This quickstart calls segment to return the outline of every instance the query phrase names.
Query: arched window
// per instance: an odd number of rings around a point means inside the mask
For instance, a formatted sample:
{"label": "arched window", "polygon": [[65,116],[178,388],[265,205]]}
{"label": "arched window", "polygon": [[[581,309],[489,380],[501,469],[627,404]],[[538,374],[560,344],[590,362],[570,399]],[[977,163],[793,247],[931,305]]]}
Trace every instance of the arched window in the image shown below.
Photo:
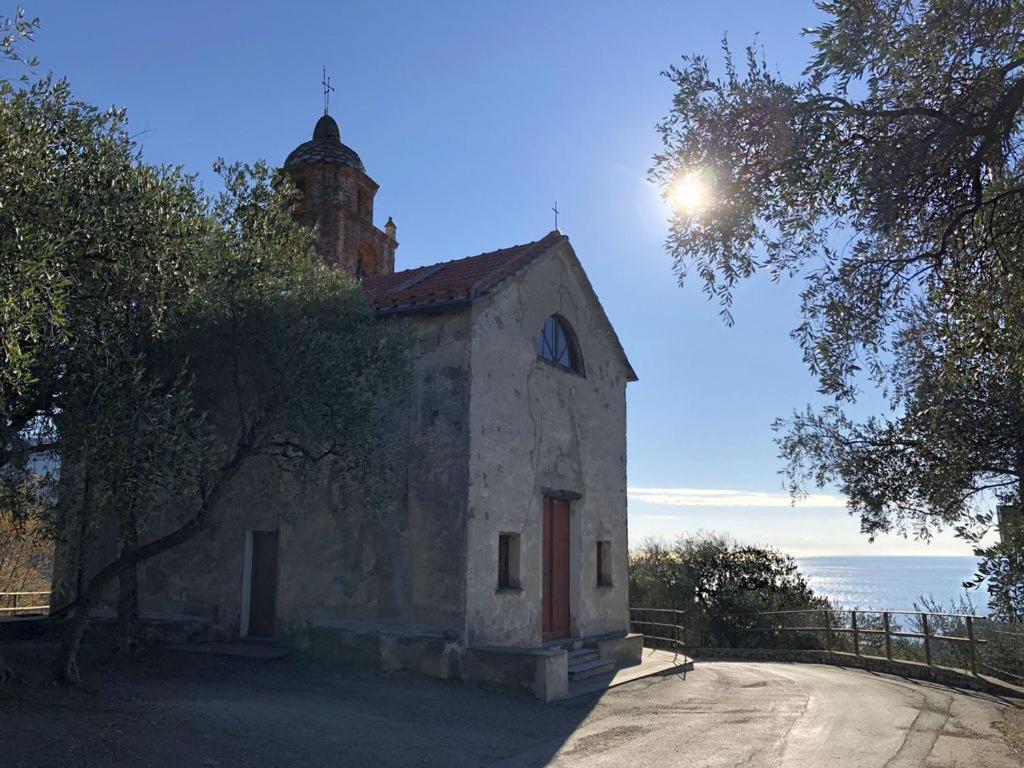
{"label": "arched window", "polygon": [[584,371],[582,358],[573,332],[567,321],[557,315],[551,315],[545,322],[540,333],[537,344],[537,354],[540,359],[568,370],[582,375]]}

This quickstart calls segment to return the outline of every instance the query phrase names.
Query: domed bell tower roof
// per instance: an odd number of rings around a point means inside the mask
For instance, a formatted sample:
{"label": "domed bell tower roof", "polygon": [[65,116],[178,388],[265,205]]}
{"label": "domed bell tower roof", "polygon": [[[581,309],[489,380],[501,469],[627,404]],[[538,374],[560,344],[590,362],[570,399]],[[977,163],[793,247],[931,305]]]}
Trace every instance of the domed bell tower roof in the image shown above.
{"label": "domed bell tower roof", "polygon": [[374,199],[379,186],[367,173],[357,152],[342,143],[338,124],[326,111],[329,91],[325,90],[325,112],[316,123],[311,140],[302,143],[287,156],[283,169],[296,186],[297,197],[292,208],[292,214],[298,222],[311,228],[315,234],[317,251],[323,262],[357,278],[371,278],[394,272],[394,253],[398,245],[393,220],[382,231],[374,225]]}
{"label": "domed bell tower roof", "polygon": [[316,123],[312,139],[299,145],[287,157],[284,164],[284,169],[292,169],[306,165],[323,164],[346,166],[355,168],[364,173],[365,169],[359,156],[355,151],[341,142],[339,125],[331,116],[325,114]]}

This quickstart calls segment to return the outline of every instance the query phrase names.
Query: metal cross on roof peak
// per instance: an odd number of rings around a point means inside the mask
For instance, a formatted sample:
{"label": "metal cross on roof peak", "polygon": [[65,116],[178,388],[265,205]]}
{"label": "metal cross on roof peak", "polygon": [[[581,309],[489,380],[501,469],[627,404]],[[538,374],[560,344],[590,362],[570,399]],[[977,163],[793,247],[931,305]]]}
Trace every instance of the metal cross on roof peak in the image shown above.
{"label": "metal cross on roof peak", "polygon": [[558,232],[558,216],[560,212],[557,207],[557,200],[551,210],[554,212],[554,229]]}
{"label": "metal cross on roof peak", "polygon": [[322,81],[324,100],[324,113],[326,116],[329,112],[329,101],[330,93],[335,91],[335,88],[331,85],[331,81],[326,72],[326,68],[324,65],[323,70],[323,76]]}

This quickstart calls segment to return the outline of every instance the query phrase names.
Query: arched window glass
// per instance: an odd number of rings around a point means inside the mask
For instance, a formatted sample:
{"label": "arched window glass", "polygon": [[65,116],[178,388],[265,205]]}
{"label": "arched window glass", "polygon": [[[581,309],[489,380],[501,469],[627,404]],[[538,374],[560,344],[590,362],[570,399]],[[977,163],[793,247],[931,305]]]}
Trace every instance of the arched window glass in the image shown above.
{"label": "arched window glass", "polygon": [[545,321],[537,342],[537,355],[543,360],[571,371],[583,374],[583,363],[573,331],[566,321],[557,315],[552,315]]}

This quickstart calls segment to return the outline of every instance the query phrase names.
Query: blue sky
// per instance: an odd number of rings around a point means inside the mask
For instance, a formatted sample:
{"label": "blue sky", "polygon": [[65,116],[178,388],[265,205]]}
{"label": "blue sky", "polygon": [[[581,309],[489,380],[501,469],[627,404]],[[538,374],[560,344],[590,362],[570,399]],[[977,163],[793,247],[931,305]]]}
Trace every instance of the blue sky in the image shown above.
{"label": "blue sky", "polygon": [[326,65],[335,87],[331,112],[381,188],[375,203],[379,226],[390,214],[398,225],[399,269],[538,239],[553,227],[551,205],[558,201],[561,228],[569,235],[639,375],[629,392],[629,484],[630,498],[631,540],[703,529],[729,532],[742,540],[781,547],[796,554],[969,554],[969,548],[946,535],[927,547],[890,536],[870,546],[834,495],[792,510],[783,492],[770,423],[819,397],[788,331],[796,324],[798,284],[755,279],[737,290],[734,327],[725,326],[696,283],[678,287],[663,247],[667,213],[645,173],[659,145],[655,125],[668,109],[673,90],[659,73],[686,52],[702,52],[718,63],[723,32],[736,47],[758,39],[771,63],[789,78],[798,76],[811,49],[799,31],[818,19],[810,0],[687,2],[289,2],[66,3],[25,1],[28,14],[43,19],[34,50],[43,69],[69,76],[78,95],[97,104],[124,106],[148,161],[183,164],[211,186],[214,159],[281,161],[295,145],[307,139],[322,109],[321,66]]}

